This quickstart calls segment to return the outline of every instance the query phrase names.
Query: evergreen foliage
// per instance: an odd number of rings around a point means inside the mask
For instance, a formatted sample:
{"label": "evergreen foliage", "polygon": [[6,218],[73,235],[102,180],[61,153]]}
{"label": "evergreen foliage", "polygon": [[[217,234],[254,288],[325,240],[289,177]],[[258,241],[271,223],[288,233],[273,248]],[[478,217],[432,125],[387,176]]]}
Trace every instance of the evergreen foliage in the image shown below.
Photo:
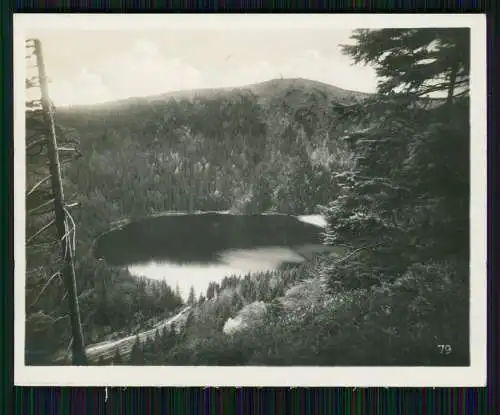
{"label": "evergreen foliage", "polygon": [[[354,45],[344,46],[344,52],[360,63],[373,64],[380,78],[378,93],[372,96],[351,96],[344,92],[290,86],[281,91],[269,83],[272,93],[256,89],[165,101],[133,102],[124,108],[102,108],[93,112],[64,112],[58,117],[67,134],[79,137],[83,157],[63,170],[67,188],[81,199],[82,207],[74,219],[79,224],[77,236],[77,273],[86,342],[104,340],[112,331],[141,329],[152,317],[169,317],[183,305],[180,290],[97,263],[89,253],[94,237],[119,219],[139,217],[168,210],[232,210],[240,212],[276,211],[297,214],[322,212],[328,220],[324,243],[344,247],[344,257],[325,256],[279,271],[227,277],[219,283],[211,282],[205,293],[189,292],[189,311],[170,328],[164,327],[142,344],[138,337],[126,361],[134,365],[468,365],[469,221],[469,29],[388,29],[354,31]],[[55,283],[27,317],[27,344],[31,347],[43,338],[47,351],[67,346],[69,333],[63,321],[53,322],[65,309],[60,304],[62,289]],[[37,289],[50,275],[51,257],[45,249],[29,258],[27,302],[31,304]],[[448,356],[440,355],[437,344],[451,344],[454,352]],[[117,351],[112,364],[124,361]]]}

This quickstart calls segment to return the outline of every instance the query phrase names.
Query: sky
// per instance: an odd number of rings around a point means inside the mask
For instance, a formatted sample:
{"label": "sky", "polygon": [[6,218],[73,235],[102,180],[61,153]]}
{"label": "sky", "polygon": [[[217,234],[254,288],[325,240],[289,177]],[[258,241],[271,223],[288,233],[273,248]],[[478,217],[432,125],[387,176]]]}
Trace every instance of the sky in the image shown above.
{"label": "sky", "polygon": [[346,89],[374,93],[376,86],[376,78],[373,68],[354,64],[352,60],[341,52],[339,45],[352,42],[349,38],[351,30],[347,29],[335,30],[322,27],[318,29],[272,28],[253,29],[248,27],[206,28],[127,29],[99,30],[91,29],[53,29],[49,28],[29,29],[25,35],[41,39],[47,75],[50,79],[49,93],[55,106],[62,106],[99,103],[127,98],[153,95],[176,90],[236,86],[240,86],[281,77],[285,78],[300,77],[324,82]]}

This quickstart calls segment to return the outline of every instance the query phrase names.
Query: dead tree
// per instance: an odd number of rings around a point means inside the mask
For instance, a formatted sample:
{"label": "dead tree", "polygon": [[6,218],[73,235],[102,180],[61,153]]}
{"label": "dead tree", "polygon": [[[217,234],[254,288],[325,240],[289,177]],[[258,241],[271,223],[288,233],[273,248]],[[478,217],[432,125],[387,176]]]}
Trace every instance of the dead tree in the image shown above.
{"label": "dead tree", "polygon": [[[41,99],[28,101],[26,107],[27,112],[30,116],[30,122],[35,125],[35,134],[26,137],[26,158],[32,161],[37,158],[42,164],[40,175],[33,183],[29,183],[26,190],[26,215],[38,215],[53,218],[38,229],[31,229],[27,225],[26,246],[39,245],[42,249],[54,242],[49,239],[43,237],[55,225],[57,236],[57,241],[60,245],[61,253],[61,270],[49,278],[36,298],[34,303],[38,302],[41,296],[49,284],[57,277],[61,276],[64,282],[68,306],[68,313],[71,326],[72,339],[71,344],[73,365],[87,365],[78,301],[75,271],[74,266],[75,244],[75,224],[69,210],[74,204],[65,204],[63,187],[61,175],[60,152],[67,153],[70,149],[58,146],[57,131],[54,119],[54,108],[48,93],[48,82],[45,69],[41,45],[39,39],[31,39],[26,41],[27,59],[35,61],[32,67],[38,75],[26,80],[26,88],[35,88],[39,90]],[[48,175],[45,169],[48,164]]]}

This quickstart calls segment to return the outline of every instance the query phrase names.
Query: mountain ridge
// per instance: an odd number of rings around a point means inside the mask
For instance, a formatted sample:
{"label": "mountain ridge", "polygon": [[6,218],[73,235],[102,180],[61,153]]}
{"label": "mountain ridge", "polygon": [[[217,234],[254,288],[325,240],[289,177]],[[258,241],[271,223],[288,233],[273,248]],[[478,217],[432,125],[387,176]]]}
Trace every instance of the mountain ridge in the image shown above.
{"label": "mountain ridge", "polygon": [[284,93],[292,89],[301,90],[304,92],[317,92],[321,94],[326,94],[329,98],[339,102],[346,101],[356,101],[374,95],[371,93],[345,89],[320,81],[300,77],[296,78],[275,78],[265,81],[239,86],[207,88],[189,89],[176,90],[143,97],[133,97],[93,104],[82,104],[58,107],[60,111],[66,112],[96,110],[103,108],[108,108],[125,107],[130,105],[163,101],[167,101],[171,99],[178,100],[186,99],[191,101],[197,98],[208,98],[223,95],[228,95],[248,91],[258,96],[262,101],[266,101],[272,98],[278,98]]}

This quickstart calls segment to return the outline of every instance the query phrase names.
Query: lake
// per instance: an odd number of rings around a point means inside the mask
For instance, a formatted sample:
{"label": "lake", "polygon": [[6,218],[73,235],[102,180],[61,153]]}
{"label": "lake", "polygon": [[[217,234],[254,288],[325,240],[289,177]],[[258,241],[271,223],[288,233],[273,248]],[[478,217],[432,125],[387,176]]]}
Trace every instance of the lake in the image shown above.
{"label": "lake", "polygon": [[205,292],[210,282],[219,282],[226,276],[276,270],[285,264],[302,262],[318,252],[331,251],[330,247],[322,246],[322,234],[326,224],[324,218],[319,215],[309,215],[295,216],[279,214],[268,214],[242,215],[223,212],[174,213],[170,212],[129,222],[110,230],[99,237],[94,246],[94,255],[105,260],[110,265],[126,267],[134,275],[165,281],[172,287],[179,286],[184,297],[187,297],[190,287],[194,287],[197,294]]}

